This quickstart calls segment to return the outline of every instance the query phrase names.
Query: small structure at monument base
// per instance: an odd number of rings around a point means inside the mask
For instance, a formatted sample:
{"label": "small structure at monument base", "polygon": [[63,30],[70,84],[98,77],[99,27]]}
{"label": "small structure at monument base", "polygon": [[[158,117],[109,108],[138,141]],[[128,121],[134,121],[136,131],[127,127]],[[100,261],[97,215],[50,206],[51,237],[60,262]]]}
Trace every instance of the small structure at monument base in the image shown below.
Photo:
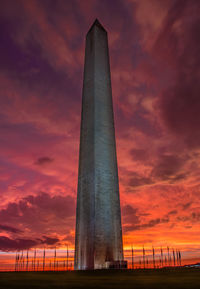
{"label": "small structure at monument base", "polygon": [[127,261],[123,260],[118,260],[114,261],[106,261],[106,269],[127,269]]}

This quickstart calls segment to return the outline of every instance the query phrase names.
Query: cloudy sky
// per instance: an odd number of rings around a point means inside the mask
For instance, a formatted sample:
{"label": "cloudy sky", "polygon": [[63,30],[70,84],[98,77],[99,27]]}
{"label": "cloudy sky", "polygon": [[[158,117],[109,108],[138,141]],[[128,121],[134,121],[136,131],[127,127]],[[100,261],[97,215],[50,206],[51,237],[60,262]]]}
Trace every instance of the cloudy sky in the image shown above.
{"label": "cloudy sky", "polygon": [[96,17],[108,31],[110,54],[112,84],[119,172],[124,246],[168,246],[180,248],[189,252],[193,257],[198,251],[200,240],[200,57],[200,2],[196,0],[64,0],[16,0],[0,0],[0,172],[0,250],[7,251],[36,247],[63,247],[67,245],[74,247],[75,223],[81,102],[84,56],[85,36]]}

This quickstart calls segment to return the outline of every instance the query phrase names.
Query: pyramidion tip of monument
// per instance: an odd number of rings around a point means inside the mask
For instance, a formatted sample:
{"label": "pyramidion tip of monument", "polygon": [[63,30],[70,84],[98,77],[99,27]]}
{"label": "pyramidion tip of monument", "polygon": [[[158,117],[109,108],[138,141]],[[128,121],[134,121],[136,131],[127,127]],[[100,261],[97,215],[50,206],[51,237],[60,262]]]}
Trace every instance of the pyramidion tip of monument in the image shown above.
{"label": "pyramidion tip of monument", "polygon": [[96,27],[100,28],[101,29],[105,32],[107,33],[107,32],[103,26],[97,18],[96,18],[89,30],[88,33],[94,29]]}
{"label": "pyramidion tip of monument", "polygon": [[93,24],[94,25],[100,26],[103,27],[99,20],[97,19],[99,18],[96,18]]}

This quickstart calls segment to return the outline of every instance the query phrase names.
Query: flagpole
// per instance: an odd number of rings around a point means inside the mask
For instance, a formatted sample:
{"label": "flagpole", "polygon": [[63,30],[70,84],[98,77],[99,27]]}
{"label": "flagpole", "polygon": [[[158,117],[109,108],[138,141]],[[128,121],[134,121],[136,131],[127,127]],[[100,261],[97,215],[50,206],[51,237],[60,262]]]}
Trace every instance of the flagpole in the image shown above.
{"label": "flagpole", "polygon": [[28,262],[29,260],[28,251],[27,249],[27,254],[26,258],[27,260],[26,267],[26,271],[28,271]]}
{"label": "flagpole", "polygon": [[54,270],[55,272],[56,260],[56,248],[55,246],[54,259]]}
{"label": "flagpole", "polygon": [[131,249],[132,253],[132,269],[134,269],[134,254],[133,245],[132,247],[132,251]]}
{"label": "flagpole", "polygon": [[143,266],[145,270],[145,250],[143,245]]}

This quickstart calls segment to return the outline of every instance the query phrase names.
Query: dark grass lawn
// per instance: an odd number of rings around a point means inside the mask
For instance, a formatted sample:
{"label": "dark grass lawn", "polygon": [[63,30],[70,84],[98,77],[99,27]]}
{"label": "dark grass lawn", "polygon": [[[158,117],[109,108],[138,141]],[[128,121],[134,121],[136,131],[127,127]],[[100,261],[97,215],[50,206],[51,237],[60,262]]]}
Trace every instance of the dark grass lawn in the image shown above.
{"label": "dark grass lawn", "polygon": [[102,288],[128,288],[141,289],[145,288],[150,289],[163,289],[167,288],[184,289],[196,289],[200,288],[200,269],[180,268],[173,269],[143,270],[108,270],[86,271],[56,272],[0,272],[0,289],[5,289],[18,288],[22,289],[45,288],[60,288],[58,289],[67,288],[95,288],[93,289]]}

